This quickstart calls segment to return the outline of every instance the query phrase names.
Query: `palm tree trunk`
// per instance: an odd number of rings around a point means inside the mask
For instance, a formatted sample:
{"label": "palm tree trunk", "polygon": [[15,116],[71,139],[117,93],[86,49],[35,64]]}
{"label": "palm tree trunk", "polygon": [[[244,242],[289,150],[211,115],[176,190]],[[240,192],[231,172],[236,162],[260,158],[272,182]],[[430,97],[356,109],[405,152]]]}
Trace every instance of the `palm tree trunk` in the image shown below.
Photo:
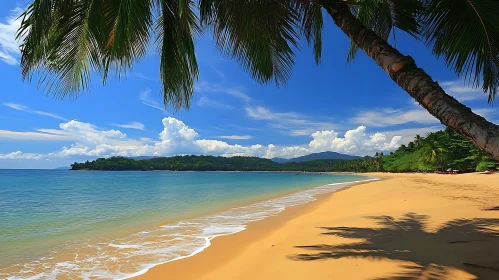
{"label": "palm tree trunk", "polygon": [[467,107],[449,95],[422,69],[417,67],[412,57],[403,55],[378,36],[371,30],[362,25],[352,14],[347,4],[338,4],[324,7],[331,16],[338,27],[369,56],[401,87],[442,123],[464,136],[497,160],[499,160],[499,126],[474,113]]}

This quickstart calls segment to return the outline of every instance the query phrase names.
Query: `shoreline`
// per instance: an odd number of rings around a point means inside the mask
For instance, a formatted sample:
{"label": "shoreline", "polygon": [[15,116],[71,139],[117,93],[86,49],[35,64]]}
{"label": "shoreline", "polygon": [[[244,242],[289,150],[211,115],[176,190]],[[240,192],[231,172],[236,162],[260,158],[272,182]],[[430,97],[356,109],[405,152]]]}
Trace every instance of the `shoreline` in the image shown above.
{"label": "shoreline", "polygon": [[[389,272],[395,273],[403,270],[403,266],[410,265],[410,260],[392,260],[388,257],[377,260],[341,258],[321,261],[299,262],[291,259],[289,253],[305,249],[297,249],[296,245],[312,244],[326,238],[320,231],[321,221],[330,223],[360,225],[366,224],[363,217],[367,215],[376,216],[387,212],[396,219],[409,213],[428,214],[432,219],[432,223],[428,222],[428,228],[438,228],[439,223],[453,219],[490,218],[499,219],[498,211],[484,210],[499,205],[499,195],[497,190],[491,187],[499,176],[472,174],[454,175],[369,173],[359,175],[376,176],[382,180],[361,183],[344,187],[334,192],[315,196],[315,200],[304,204],[287,208],[276,215],[248,224],[245,230],[211,240],[211,245],[199,253],[187,258],[158,265],[151,268],[143,274],[132,279],[163,279],[165,275],[178,279],[273,279],[277,277],[292,279],[299,279],[313,273],[318,280],[334,276],[339,279],[370,279],[374,276],[385,275]],[[484,275],[482,269],[458,265],[446,268],[450,277],[441,279],[473,279],[472,275]],[[478,256],[467,254],[472,265],[487,267]],[[499,230],[499,223],[490,225],[495,230]],[[355,271],[356,266],[363,266],[363,272]],[[348,204],[359,205],[352,209],[348,209]],[[405,202],[413,200],[417,201],[412,204]],[[345,276],[348,270],[353,275]],[[345,242],[345,238],[337,237],[341,241]],[[383,202],[371,201],[372,198]],[[260,269],[262,265],[269,269]],[[488,249],[480,247],[480,251]],[[349,214],[340,212],[354,212]]]}
{"label": "shoreline", "polygon": [[[88,241],[88,248],[82,248],[70,245],[65,245],[48,257],[40,258],[48,262],[40,262],[36,259],[26,262],[30,270],[18,271],[18,262],[7,266],[0,271],[0,275],[19,275],[20,279],[44,275],[57,275],[58,277],[67,273],[77,277],[79,273],[91,273],[96,277],[110,277],[116,279],[128,279],[144,273],[152,267],[162,264],[178,261],[196,255],[208,248],[216,237],[221,237],[244,231],[249,223],[268,218],[280,213],[284,209],[315,200],[314,194],[320,192],[335,192],[337,188],[346,186],[361,180],[371,180],[363,176],[328,177],[324,173],[325,178],[317,180],[302,178],[291,179],[288,187],[275,193],[271,193],[246,202],[223,206],[219,205],[217,210],[204,211],[202,215],[196,214],[187,218],[173,219],[159,223],[150,228],[140,228],[131,234],[111,240],[102,239],[102,234]],[[95,250],[99,250],[101,256],[108,255],[111,261],[95,262],[85,262],[95,255]],[[50,267],[55,267],[65,265],[63,273],[58,269],[50,270]],[[110,264],[104,268],[101,263]],[[39,268],[39,264],[49,264]],[[68,267],[75,262],[76,266]],[[23,273],[22,278],[17,272]]]}
{"label": "shoreline", "polygon": [[[312,201],[290,206],[276,214],[264,218],[247,224],[240,231],[218,235],[206,240],[207,242],[206,246],[187,256],[184,256],[161,263],[152,266],[123,279],[149,279],[151,270],[168,265],[172,264],[198,256],[213,247],[213,245],[221,242],[220,239],[224,239],[224,241],[230,237],[237,237],[251,229],[251,235],[253,235],[253,231],[260,231],[262,227],[270,229],[281,223],[286,221],[286,219],[298,215],[303,211],[314,206],[314,205],[331,196],[337,193],[359,185],[366,184],[372,182],[383,180],[383,178],[367,175],[361,175],[364,173],[347,173],[327,172],[323,174],[340,175],[356,175],[365,177],[367,179],[348,182],[334,183],[324,185],[296,192],[297,191],[278,196],[265,200],[255,203],[262,203],[276,199],[286,197],[300,192],[314,189],[326,186],[337,185],[345,185],[334,191],[314,195]],[[220,171],[223,172],[244,172],[242,171]],[[181,279],[191,279],[188,277],[186,278],[178,278]],[[244,206],[256,204],[252,203]]]}

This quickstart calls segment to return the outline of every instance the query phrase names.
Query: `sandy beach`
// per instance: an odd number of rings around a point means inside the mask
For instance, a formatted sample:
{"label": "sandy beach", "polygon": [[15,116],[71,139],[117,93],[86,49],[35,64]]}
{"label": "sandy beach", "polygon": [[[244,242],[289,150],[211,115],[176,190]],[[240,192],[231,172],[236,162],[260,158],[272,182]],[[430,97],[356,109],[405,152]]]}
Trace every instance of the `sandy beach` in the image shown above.
{"label": "sandy beach", "polygon": [[192,257],[157,266],[135,279],[499,279],[499,174],[490,175],[474,174],[450,175],[422,174],[386,174],[377,173],[368,175],[384,178],[380,181],[360,184],[335,193],[321,196],[317,201],[300,206],[292,207],[277,215],[258,222],[251,223],[245,231],[212,240],[212,245],[202,252]]}

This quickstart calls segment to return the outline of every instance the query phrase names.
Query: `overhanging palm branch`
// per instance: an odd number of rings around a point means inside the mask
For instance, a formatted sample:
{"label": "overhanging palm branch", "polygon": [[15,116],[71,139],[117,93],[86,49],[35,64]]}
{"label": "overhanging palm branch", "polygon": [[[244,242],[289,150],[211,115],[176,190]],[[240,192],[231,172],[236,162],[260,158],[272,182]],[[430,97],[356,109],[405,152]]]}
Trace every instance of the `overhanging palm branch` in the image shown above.
{"label": "overhanging palm branch", "polygon": [[297,12],[299,17],[301,20],[301,30],[303,35],[309,44],[313,44],[314,57],[317,64],[320,62],[322,51],[322,32],[323,26],[322,7],[319,3],[296,0],[292,3],[294,4],[294,8]]}
{"label": "overhanging palm branch", "polygon": [[243,68],[250,73],[253,78],[262,83],[266,83],[273,80],[279,85],[285,85],[290,76],[294,61],[293,47],[298,47],[297,43],[298,35],[298,14],[289,0],[200,0],[200,13],[203,26],[213,28],[213,35],[217,47],[224,54],[238,61]]}
{"label": "overhanging palm branch", "polygon": [[[45,86],[48,92],[62,98],[68,94],[75,96],[81,91],[89,88],[91,70],[101,74],[104,84],[110,70],[114,70],[119,78],[131,68],[135,61],[145,56],[149,45],[149,38],[156,32],[161,58],[161,76],[166,102],[171,102],[175,108],[187,107],[192,94],[193,83],[197,76],[197,66],[194,54],[194,33],[199,31],[198,20],[192,10],[193,1],[168,0],[164,1],[106,0],[36,0],[25,11],[18,37],[23,37],[21,66],[23,77],[31,80],[33,74],[39,74],[39,85]],[[154,7],[159,15],[153,25]]]}
{"label": "overhanging palm branch", "polygon": [[163,86],[163,93],[165,106],[170,102],[176,110],[183,107],[188,108],[192,97],[194,82],[198,76],[198,70],[194,46],[194,37],[196,32],[201,32],[198,23],[198,19],[193,10],[193,0],[172,0],[164,1],[156,0],[160,11],[160,16],[156,24],[155,29],[157,33],[157,44],[161,59],[160,66],[160,75]]}
{"label": "overhanging palm branch", "polygon": [[424,0],[425,12],[421,18],[422,26],[422,34],[432,48],[435,55],[444,57],[447,65],[455,70],[457,74],[464,77],[466,81],[477,87],[481,84],[483,91],[488,93],[490,103],[497,93],[499,81],[499,2],[495,0]]}

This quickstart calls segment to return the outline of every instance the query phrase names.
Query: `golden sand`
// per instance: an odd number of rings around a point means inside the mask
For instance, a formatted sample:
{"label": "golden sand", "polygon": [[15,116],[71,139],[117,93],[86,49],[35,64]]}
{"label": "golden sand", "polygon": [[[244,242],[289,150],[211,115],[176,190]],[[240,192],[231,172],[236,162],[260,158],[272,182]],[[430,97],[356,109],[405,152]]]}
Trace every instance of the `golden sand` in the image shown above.
{"label": "golden sand", "polygon": [[490,175],[474,174],[452,175],[422,174],[368,174],[384,178],[384,180],[357,185],[339,192],[321,197],[318,201],[304,205],[290,208],[278,215],[249,225],[247,230],[239,233],[214,239],[210,247],[193,257],[157,266],[135,279],[356,279],[499,279],[499,174]]}

